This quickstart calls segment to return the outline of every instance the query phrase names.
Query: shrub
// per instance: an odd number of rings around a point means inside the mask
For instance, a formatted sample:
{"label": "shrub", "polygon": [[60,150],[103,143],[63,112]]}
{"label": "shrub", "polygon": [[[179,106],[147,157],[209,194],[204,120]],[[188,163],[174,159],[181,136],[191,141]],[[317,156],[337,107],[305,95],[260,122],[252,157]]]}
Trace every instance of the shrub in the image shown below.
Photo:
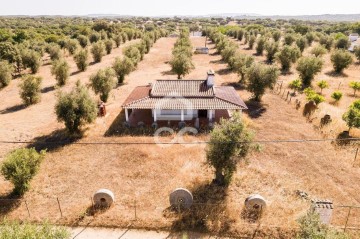
{"label": "shrub", "polygon": [[133,61],[134,66],[136,67],[141,58],[141,54],[138,48],[134,46],[130,46],[124,49],[124,55]]}
{"label": "shrub", "polygon": [[46,50],[49,54],[52,61],[60,59],[62,56],[61,50],[59,45],[55,44],[50,44],[47,48]]}
{"label": "shrub", "polygon": [[249,44],[249,49],[253,49],[254,44],[256,40],[256,36],[252,35],[249,37],[248,46]]}
{"label": "shrub", "polygon": [[287,72],[290,70],[291,66],[291,64],[296,62],[299,58],[301,54],[300,49],[299,51],[298,47],[293,47],[285,45],[275,56],[277,61],[281,64],[281,68],[283,72]]}
{"label": "shrub", "polygon": [[96,119],[97,113],[97,108],[95,103],[90,96],[88,91],[85,86],[81,85],[79,81],[78,81],[75,88],[69,93],[59,93],[58,100],[55,106],[55,111],[59,122],[64,122],[66,127],[71,134],[80,132],[80,128],[87,123],[92,123]]}
{"label": "shrub", "polygon": [[360,62],[360,47],[355,47],[354,49],[354,53],[358,61]]}
{"label": "shrub", "polygon": [[323,66],[323,62],[320,58],[309,56],[311,57],[303,57],[299,59],[298,63],[297,68],[296,68],[300,75],[303,85],[303,87],[308,87],[310,86],[312,81],[317,73],[321,72]]}
{"label": "shrub", "polygon": [[268,88],[272,89],[278,78],[279,74],[279,72],[277,68],[272,66],[267,66],[259,64],[254,64],[247,70],[247,74],[248,82],[247,88],[252,94],[253,92],[253,99],[256,101],[261,101],[261,98],[264,94],[266,89]]}
{"label": "shrub", "polygon": [[89,37],[90,43],[94,43],[98,42],[101,38],[101,35],[97,32],[92,32]]}
{"label": "shrub", "polygon": [[109,95],[110,91],[116,86],[115,71],[111,68],[105,68],[107,69],[102,70],[104,69],[99,70],[96,74],[93,74],[90,78],[91,86],[96,94],[100,94],[100,98],[103,102],[107,102]]}
{"label": "shrub", "polygon": [[354,82],[350,82],[349,86],[354,90],[354,96],[356,96],[356,93],[359,89],[360,91],[360,82],[358,82],[352,81]]}
{"label": "shrub", "polygon": [[113,41],[110,39],[109,39],[105,41],[105,46],[107,54],[111,54],[111,52],[113,48]]}
{"label": "shrub", "polygon": [[302,53],[304,51],[307,46],[307,39],[305,37],[301,36],[296,39],[296,44]]}
{"label": "shrub", "polygon": [[87,68],[89,64],[88,61],[88,51],[84,49],[85,50],[81,50],[74,56],[74,60],[77,66],[78,70],[82,71],[86,71]]}
{"label": "shrub", "polygon": [[265,45],[266,56],[267,60],[269,63],[273,63],[273,62],[275,58],[276,53],[277,53],[279,48],[279,44],[277,42],[273,42],[271,41],[266,44]]}
{"label": "shrub", "polygon": [[8,85],[12,79],[12,75],[14,71],[14,67],[10,64],[9,63],[8,61],[4,60],[5,61],[0,61],[0,88],[2,88]]}
{"label": "shrub", "polygon": [[334,99],[335,102],[339,102],[341,99],[343,95],[342,92],[338,91],[336,91],[332,93],[331,98]]}
{"label": "shrub", "polygon": [[308,88],[304,90],[305,95],[307,96],[307,100],[310,101],[314,101],[316,104],[317,105],[325,101],[325,98],[321,95],[317,94],[313,89],[309,88]]}
{"label": "shrub", "polygon": [[245,33],[246,32],[242,29],[241,29],[237,31],[237,39],[240,41],[242,41]]}
{"label": "shrub", "polygon": [[25,68],[29,67],[30,68],[32,73],[34,74],[37,73],[40,67],[41,63],[41,55],[37,52],[33,50],[25,50],[21,52],[22,56],[22,61]]}
{"label": "shrub", "polygon": [[231,120],[227,120],[221,119],[220,124],[217,124],[213,130],[212,130],[206,152],[206,162],[215,169],[215,182],[220,185],[229,185],[230,181],[236,169],[238,161],[246,157],[250,149],[250,145],[253,139],[253,135],[246,127],[243,122],[239,113],[232,114]]}
{"label": "shrub", "polygon": [[14,186],[13,192],[17,195],[23,195],[30,187],[30,183],[31,179],[35,176],[39,169],[41,163],[45,156],[46,151],[42,151],[39,153],[33,148],[27,149],[29,148],[21,148],[13,151],[6,156],[4,161],[1,166],[1,172],[5,179],[11,182]]}
{"label": "shrub", "polygon": [[331,57],[331,61],[333,65],[335,72],[340,73],[345,69],[348,68],[353,61],[352,55],[348,51],[342,50],[336,50],[332,53]]}
{"label": "shrub", "polygon": [[79,35],[77,38],[78,41],[81,47],[84,48],[87,46],[88,46],[89,42],[89,40],[87,36],[83,35]]}
{"label": "shrub", "polygon": [[311,46],[313,42],[315,39],[315,34],[312,32],[308,32],[305,36],[307,40],[308,45]]}
{"label": "shrub", "polygon": [[41,239],[69,239],[71,235],[66,229],[56,226],[56,227],[46,223],[40,225],[36,224],[31,224],[24,222],[20,223],[13,221],[15,222],[2,221],[4,222],[0,222],[0,226],[2,229],[0,232],[0,239]]}
{"label": "shrub", "polygon": [[327,53],[327,49],[320,45],[317,46],[316,46],[311,50],[311,54],[315,55],[317,57],[325,55]]}
{"label": "shrub", "polygon": [[121,44],[123,40],[121,34],[116,34],[113,38],[114,41],[117,48],[120,47]]}
{"label": "shrub", "polygon": [[320,37],[319,42],[322,46],[323,46],[328,50],[330,50],[332,47],[334,40],[333,38],[327,35],[324,35]]}
{"label": "shrub", "polygon": [[335,46],[338,50],[339,49],[347,50],[350,46],[351,43],[350,42],[347,36],[344,36],[346,35],[340,37],[336,40],[335,45]]}
{"label": "shrub", "polygon": [[75,39],[68,39],[65,43],[65,50],[66,48],[71,55],[75,54],[76,50],[77,51],[79,44],[79,42]]}
{"label": "shrub", "polygon": [[318,82],[317,85],[321,90],[321,95],[323,90],[323,89],[328,88],[329,88],[329,85],[327,81],[323,80],[322,80]]}
{"label": "shrub", "polygon": [[172,66],[172,71],[177,74],[179,80],[180,78],[181,80],[181,76],[185,76],[187,74],[193,69],[194,69],[194,66],[191,60],[187,55],[183,54],[179,54],[174,56],[170,62],[171,68]]}
{"label": "shrub", "polygon": [[70,68],[66,60],[64,59],[59,59],[61,60],[57,60],[52,63],[51,74],[54,75],[58,85],[61,86],[65,85],[68,78],[69,78],[70,74],[69,69],[70,71]]}
{"label": "shrub", "polygon": [[117,57],[113,65],[113,69],[114,69],[118,79],[118,84],[122,84],[126,75],[130,74],[135,68],[133,62],[130,58],[126,57],[125,57],[122,59],[118,57]]}
{"label": "shrub", "polygon": [[300,79],[298,79],[291,81],[289,84],[289,88],[294,90],[294,93],[302,88],[302,83]]}
{"label": "shrub", "polygon": [[263,52],[265,47],[266,39],[264,37],[260,37],[257,42],[256,51],[257,55],[263,55]]}
{"label": "shrub", "polygon": [[272,36],[275,42],[278,42],[281,38],[281,31],[275,30],[277,31],[272,32]]}
{"label": "shrub", "polygon": [[356,100],[350,105],[347,112],[343,114],[342,119],[346,122],[348,127],[349,127],[349,130],[351,130],[351,128],[360,128],[360,100]]}
{"label": "shrub", "polygon": [[92,52],[94,62],[98,63],[101,62],[102,58],[105,54],[105,47],[103,42],[99,41],[100,42],[93,43],[91,50],[91,54]]}
{"label": "shrub", "polygon": [[19,85],[20,89],[20,96],[25,104],[28,105],[39,103],[41,99],[41,91],[40,87],[41,87],[42,78],[41,77],[37,77],[30,75],[25,75]]}
{"label": "shrub", "polygon": [[287,33],[286,35],[285,33],[284,39],[284,43],[285,45],[289,45],[289,46],[293,44],[296,40],[296,36],[292,33]]}

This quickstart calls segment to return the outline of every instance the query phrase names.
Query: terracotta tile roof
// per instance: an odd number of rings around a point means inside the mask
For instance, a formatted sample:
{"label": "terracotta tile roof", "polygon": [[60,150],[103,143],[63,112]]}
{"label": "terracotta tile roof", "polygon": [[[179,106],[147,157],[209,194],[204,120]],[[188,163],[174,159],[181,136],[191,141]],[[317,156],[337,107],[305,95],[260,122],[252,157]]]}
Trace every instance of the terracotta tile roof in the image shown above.
{"label": "terracotta tile roof", "polygon": [[208,87],[205,80],[159,80],[152,86],[151,97],[161,97],[174,95],[175,96],[179,95],[183,97],[214,97],[214,92],[213,87]]}
{"label": "terracotta tile roof", "polygon": [[[170,80],[166,82],[162,80],[159,85],[157,80],[151,91],[151,86],[144,86],[136,87],[134,90],[125,101],[122,106],[123,108],[134,109],[226,109],[230,110],[241,109],[247,109],[246,105],[232,86],[221,86],[207,87],[205,81],[191,80]],[[154,97],[154,88],[157,84],[156,93]],[[167,95],[164,93],[170,93]]]}

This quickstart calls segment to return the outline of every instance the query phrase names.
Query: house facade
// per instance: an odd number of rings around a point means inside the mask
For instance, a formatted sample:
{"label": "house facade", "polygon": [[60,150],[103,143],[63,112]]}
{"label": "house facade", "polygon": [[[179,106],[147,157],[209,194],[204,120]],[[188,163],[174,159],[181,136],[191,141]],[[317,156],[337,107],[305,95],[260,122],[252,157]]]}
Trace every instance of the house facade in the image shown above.
{"label": "house facade", "polygon": [[125,101],[122,107],[125,111],[125,115],[126,121],[135,126],[138,122],[146,122],[145,117],[151,117],[152,123],[162,121],[166,121],[193,122],[200,119],[205,120],[209,123],[216,121],[221,117],[225,118],[231,115],[230,111],[241,111],[247,109],[246,105],[232,86],[215,86],[215,75],[213,71],[209,71],[206,80],[158,80],[152,85],[142,86],[136,87]]}

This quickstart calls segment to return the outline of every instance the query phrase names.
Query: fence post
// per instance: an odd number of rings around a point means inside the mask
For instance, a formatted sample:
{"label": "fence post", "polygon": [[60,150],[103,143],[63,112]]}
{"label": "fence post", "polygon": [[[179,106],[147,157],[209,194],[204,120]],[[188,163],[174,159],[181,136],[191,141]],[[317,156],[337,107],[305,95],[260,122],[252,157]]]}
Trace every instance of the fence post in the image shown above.
{"label": "fence post", "polygon": [[63,215],[61,207],[60,202],[57,196],[57,200],[59,209],[61,216],[62,218],[63,216]]}
{"label": "fence post", "polygon": [[26,199],[25,201],[24,199],[26,207],[28,213],[29,219],[31,217],[30,213]]}
{"label": "fence post", "polygon": [[137,220],[137,202],[135,198],[134,203],[134,212],[135,220]]}
{"label": "fence post", "polygon": [[347,216],[344,229],[344,232],[346,232],[348,222],[350,215],[350,213],[352,208],[353,207],[349,206],[349,210]]}
{"label": "fence post", "polygon": [[355,167],[357,157],[358,153],[358,149],[360,148],[357,148],[356,151],[353,164],[353,167]]}

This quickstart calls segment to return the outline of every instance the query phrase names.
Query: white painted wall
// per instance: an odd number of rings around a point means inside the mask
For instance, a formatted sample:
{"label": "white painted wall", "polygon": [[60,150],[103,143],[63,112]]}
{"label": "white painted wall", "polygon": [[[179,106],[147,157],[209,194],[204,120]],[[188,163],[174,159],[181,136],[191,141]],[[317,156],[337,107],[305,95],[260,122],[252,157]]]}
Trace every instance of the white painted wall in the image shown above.
{"label": "white painted wall", "polygon": [[[180,121],[181,119],[181,110],[156,110],[156,119],[159,120],[173,120]],[[191,120],[198,117],[198,110],[184,110],[184,120]],[[152,110],[152,116],[154,119],[154,110]]]}

